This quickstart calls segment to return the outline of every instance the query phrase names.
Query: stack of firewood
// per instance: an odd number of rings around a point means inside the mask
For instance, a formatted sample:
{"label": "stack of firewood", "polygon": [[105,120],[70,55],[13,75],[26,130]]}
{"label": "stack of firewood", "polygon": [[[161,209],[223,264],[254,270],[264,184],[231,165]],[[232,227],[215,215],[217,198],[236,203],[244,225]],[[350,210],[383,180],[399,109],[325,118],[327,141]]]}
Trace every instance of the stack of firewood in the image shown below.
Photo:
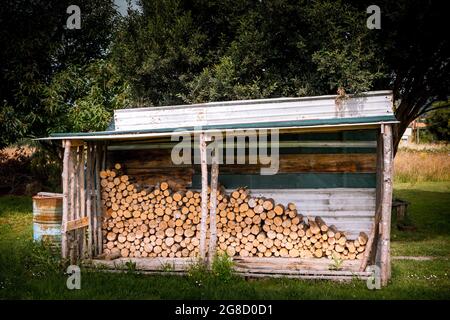
{"label": "stack of firewood", "polygon": [[[196,257],[199,253],[201,209],[201,192],[191,191],[171,190],[167,182],[161,182],[154,186],[140,186],[130,181],[129,177],[121,172],[121,164],[116,164],[114,169],[100,172],[102,192],[102,200],[107,212],[103,223],[104,253],[125,257]],[[227,195],[223,189],[218,190],[216,214],[217,228],[217,250],[232,256],[238,255],[244,257],[324,257],[346,259],[362,259],[368,236],[363,232],[354,240],[347,239],[345,233],[336,229],[333,225],[329,226],[319,217],[305,217],[297,212],[296,204],[290,203],[285,206],[275,203],[273,199],[257,198],[251,197],[247,189],[241,188]]]}

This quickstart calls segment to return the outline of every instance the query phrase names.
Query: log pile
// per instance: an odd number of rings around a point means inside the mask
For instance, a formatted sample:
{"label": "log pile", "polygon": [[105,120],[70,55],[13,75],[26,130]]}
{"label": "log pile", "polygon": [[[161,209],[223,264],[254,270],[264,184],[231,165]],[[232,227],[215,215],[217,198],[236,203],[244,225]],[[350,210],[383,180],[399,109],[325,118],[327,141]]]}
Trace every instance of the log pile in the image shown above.
{"label": "log pile", "polygon": [[[154,186],[139,186],[121,171],[121,164],[116,164],[113,170],[100,171],[103,204],[106,211],[102,227],[103,232],[104,253],[125,257],[194,257],[199,255],[200,230],[201,193],[189,190],[171,190],[168,183],[163,181]],[[322,257],[346,259],[362,259],[368,239],[366,233],[360,233],[357,239],[347,239],[345,233],[336,229],[333,225],[329,226],[319,217],[307,217],[297,212],[295,204],[291,203],[284,205],[275,203],[273,199],[251,197],[247,189],[240,188],[227,195],[223,189],[218,190],[216,215],[217,227],[217,251],[226,253],[230,256],[253,257]]]}

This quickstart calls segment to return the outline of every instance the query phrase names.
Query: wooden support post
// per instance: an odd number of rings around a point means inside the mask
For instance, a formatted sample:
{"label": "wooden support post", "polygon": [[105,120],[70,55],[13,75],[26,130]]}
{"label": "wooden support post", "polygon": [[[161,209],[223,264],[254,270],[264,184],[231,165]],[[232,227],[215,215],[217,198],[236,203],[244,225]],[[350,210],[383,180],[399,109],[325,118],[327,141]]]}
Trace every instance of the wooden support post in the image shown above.
{"label": "wooden support post", "polygon": [[[80,146],[77,146],[75,150],[76,150],[76,162],[75,166],[76,170],[75,172],[76,182],[75,180],[76,186],[76,203],[75,220],[82,218],[82,214],[81,209],[82,206],[81,197],[82,190],[80,174],[81,176],[81,165],[82,167],[81,158],[82,150]],[[76,258],[78,262],[81,257],[81,253],[82,237],[81,230],[76,230],[74,231],[76,242]]]}
{"label": "wooden support post", "polygon": [[206,252],[206,239],[207,227],[208,203],[208,179],[206,151],[206,140],[205,133],[201,132],[199,139],[200,139],[199,143],[201,164],[201,183],[202,187],[201,192],[201,220],[200,239],[199,248],[200,258],[205,262]]}
{"label": "wooden support post", "polygon": [[[80,189],[79,187],[80,199],[80,208],[79,219],[86,218],[86,203],[85,172],[85,156],[84,143],[80,147],[79,170],[79,181]],[[85,230],[81,229],[79,232],[80,242],[80,254],[82,259],[86,254],[86,245]]]}
{"label": "wooden support post", "polygon": [[[76,179],[76,159],[77,155],[75,149],[72,143],[72,147],[70,151],[71,155],[69,159],[69,166],[70,188],[70,195],[69,193],[70,204],[68,220],[76,220],[76,195],[77,193],[75,177]],[[76,240],[74,231],[68,232],[69,242],[69,256],[71,265],[76,263],[75,240]]]}
{"label": "wooden support post", "polygon": [[[62,226],[70,219],[68,218],[69,212],[69,166],[70,160],[71,140],[64,140],[63,143],[64,147],[63,166],[62,178],[63,190],[63,205]],[[61,239],[61,252],[63,260],[68,258],[68,240],[67,233],[62,230]]]}
{"label": "wooden support post", "polygon": [[211,266],[216,253],[217,235],[216,217],[217,201],[218,178],[219,172],[219,164],[217,150],[214,150],[213,152],[211,164],[211,188],[210,199],[211,197],[210,204],[210,241],[209,246],[208,259],[209,265]]}
{"label": "wooden support post", "polygon": [[93,255],[95,256],[99,254],[98,251],[97,225],[98,224],[97,217],[97,207],[96,180],[96,165],[97,159],[96,144],[92,143],[91,147],[92,153],[91,172],[92,186],[91,190],[92,196],[92,227],[93,247],[94,245],[93,251]]}
{"label": "wooden support post", "polygon": [[390,278],[391,272],[390,247],[391,216],[393,180],[393,148],[392,129],[391,125],[384,125],[383,140],[383,192],[381,214],[381,283],[384,287]]}
{"label": "wooden support post", "polygon": [[89,258],[92,258],[93,254],[92,247],[93,235],[92,237],[93,232],[92,209],[92,185],[93,185],[92,181],[93,177],[91,173],[92,173],[92,144],[88,142],[87,147],[86,175],[86,215],[88,218],[89,223],[88,227],[87,242],[87,253]]}
{"label": "wooden support post", "polygon": [[96,184],[95,188],[96,200],[96,215],[97,227],[96,231],[97,241],[97,253],[100,254],[103,252],[102,229],[102,204],[101,199],[100,176],[100,172],[102,164],[102,153],[103,148],[98,142],[96,145],[96,151],[95,174],[95,184]]}

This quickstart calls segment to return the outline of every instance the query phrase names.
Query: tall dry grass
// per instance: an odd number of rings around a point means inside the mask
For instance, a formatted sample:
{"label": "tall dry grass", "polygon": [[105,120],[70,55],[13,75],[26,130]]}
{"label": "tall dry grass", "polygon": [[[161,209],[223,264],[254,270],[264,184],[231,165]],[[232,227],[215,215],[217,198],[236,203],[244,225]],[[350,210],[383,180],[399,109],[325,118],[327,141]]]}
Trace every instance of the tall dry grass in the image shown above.
{"label": "tall dry grass", "polygon": [[399,149],[394,161],[394,178],[396,182],[406,182],[411,183],[427,181],[450,181],[450,153],[446,152],[430,152]]}

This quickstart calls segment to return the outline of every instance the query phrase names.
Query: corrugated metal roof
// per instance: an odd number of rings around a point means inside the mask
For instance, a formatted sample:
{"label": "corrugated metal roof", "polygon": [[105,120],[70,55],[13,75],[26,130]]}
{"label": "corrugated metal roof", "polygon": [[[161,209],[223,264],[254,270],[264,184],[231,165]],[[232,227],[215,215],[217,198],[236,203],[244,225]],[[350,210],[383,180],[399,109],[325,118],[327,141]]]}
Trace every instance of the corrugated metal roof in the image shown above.
{"label": "corrugated metal roof", "polygon": [[163,136],[169,136],[174,130],[185,132],[257,129],[262,128],[270,129],[309,128],[343,126],[358,126],[398,122],[393,114],[392,91],[374,91],[344,99],[340,104],[336,104],[336,96],[325,96],[294,98],[280,98],[236,101],[216,102],[201,104],[147,108],[121,109],[114,112],[114,124],[109,131],[82,133],[70,133],[52,134],[48,139],[126,139],[142,137]]}
{"label": "corrugated metal roof", "polygon": [[115,131],[142,130],[153,130],[192,127],[222,127],[227,128],[245,126],[254,127],[255,123],[263,125],[269,122],[290,122],[361,118],[372,117],[393,116],[392,103],[392,93],[388,91],[377,91],[340,100],[340,105],[336,101],[336,96],[325,96],[294,98],[281,98],[222,102],[177,106],[116,110],[114,115]]}

